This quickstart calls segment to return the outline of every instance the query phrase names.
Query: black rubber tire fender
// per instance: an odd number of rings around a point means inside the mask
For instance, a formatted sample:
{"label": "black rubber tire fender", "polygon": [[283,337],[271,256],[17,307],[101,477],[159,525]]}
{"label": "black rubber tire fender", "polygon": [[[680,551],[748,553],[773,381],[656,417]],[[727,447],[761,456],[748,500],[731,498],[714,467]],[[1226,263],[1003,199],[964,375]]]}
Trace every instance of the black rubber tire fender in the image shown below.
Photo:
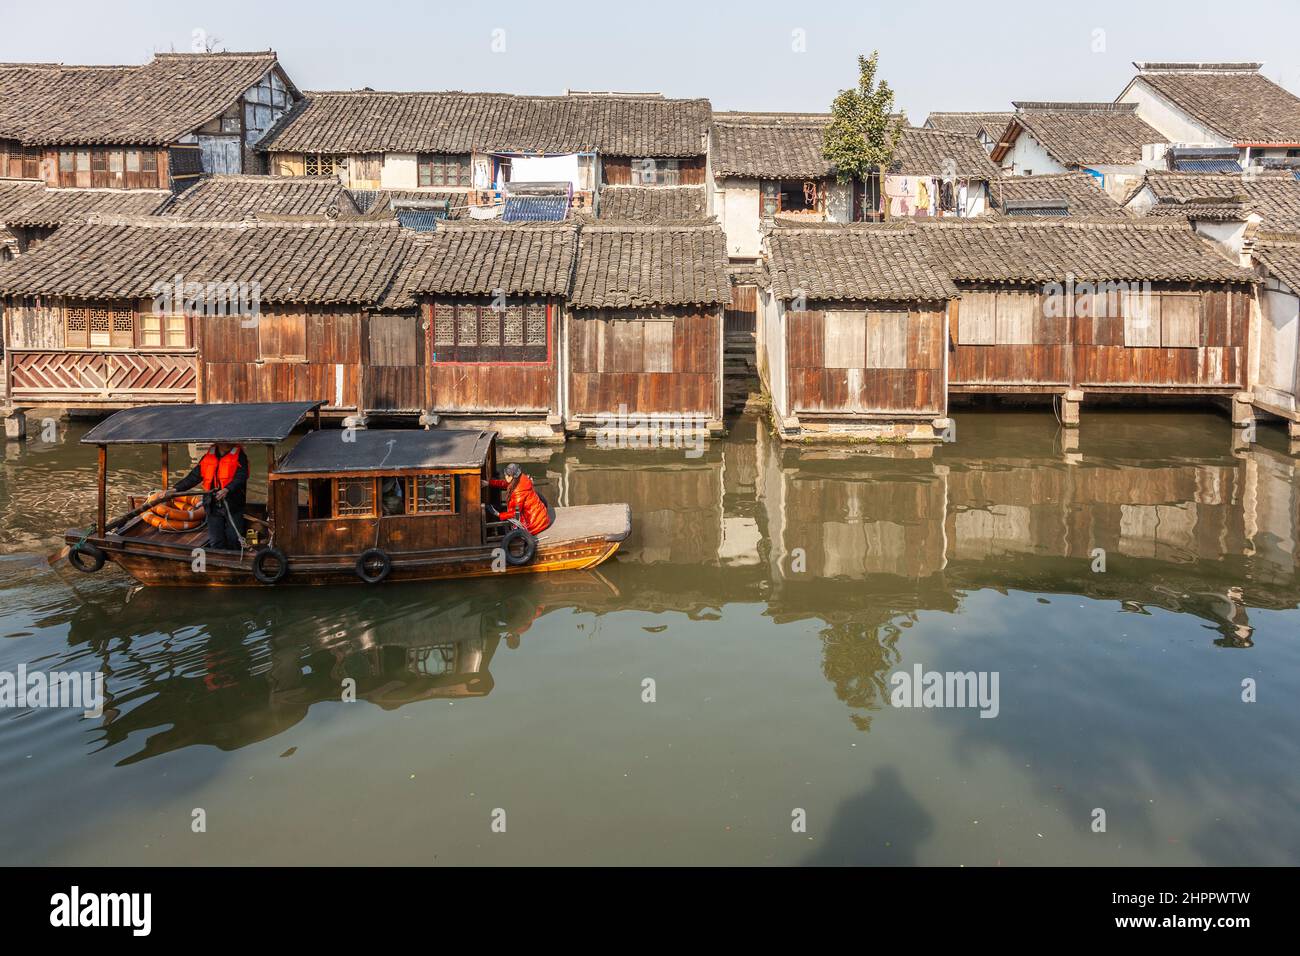
{"label": "black rubber tire fender", "polygon": [[[501,544],[508,565],[516,567],[526,565],[532,561],[536,553],[538,543],[536,537],[523,528],[516,527],[511,529],[503,538]],[[519,541],[523,541],[523,551],[516,555],[512,549],[512,545]]]}
{"label": "black rubber tire fender", "polygon": [[[280,549],[268,546],[258,550],[252,559],[252,572],[256,580],[265,585],[272,585],[277,584],[285,578],[289,571],[289,564],[286,556]],[[273,559],[276,563],[276,569],[269,573],[265,567],[265,562],[269,559]]]}
{"label": "black rubber tire fender", "polygon": [[[361,554],[356,561],[355,568],[356,573],[361,580],[368,584],[376,584],[384,580],[391,571],[391,559],[384,551],[378,548],[370,548]],[[376,560],[380,562],[379,571],[372,573],[366,566]]]}
{"label": "black rubber tire fender", "polygon": [[93,544],[88,542],[81,542],[70,549],[67,556],[70,564],[79,571],[86,573],[94,573],[102,569],[107,557],[104,551]]}

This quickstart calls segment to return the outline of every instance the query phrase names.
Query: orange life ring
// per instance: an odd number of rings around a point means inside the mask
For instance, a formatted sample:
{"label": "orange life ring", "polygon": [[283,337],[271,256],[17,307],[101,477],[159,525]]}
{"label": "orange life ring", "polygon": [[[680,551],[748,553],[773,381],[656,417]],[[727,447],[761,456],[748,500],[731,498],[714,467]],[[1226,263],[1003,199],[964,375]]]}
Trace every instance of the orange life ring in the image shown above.
{"label": "orange life ring", "polygon": [[193,531],[200,527],[204,522],[191,520],[182,520],[159,515],[152,511],[147,511],[140,514],[143,520],[156,529],[167,532],[176,532]]}
{"label": "orange life ring", "polygon": [[[142,513],[142,519],[151,526],[160,530],[170,532],[181,532],[195,530],[206,522],[206,515],[202,495],[189,495],[158,502],[150,509]],[[151,501],[162,496],[163,492],[156,492],[147,500]]]}

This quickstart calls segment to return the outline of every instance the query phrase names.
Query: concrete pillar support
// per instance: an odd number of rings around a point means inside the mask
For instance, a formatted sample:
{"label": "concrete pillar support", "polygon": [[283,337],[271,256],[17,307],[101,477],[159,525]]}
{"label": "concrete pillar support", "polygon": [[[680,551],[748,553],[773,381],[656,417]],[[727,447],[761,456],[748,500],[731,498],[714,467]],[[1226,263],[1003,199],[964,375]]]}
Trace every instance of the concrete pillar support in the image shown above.
{"label": "concrete pillar support", "polygon": [[1238,428],[1245,427],[1255,421],[1256,413],[1253,404],[1253,395],[1249,392],[1238,392],[1233,395],[1231,401],[1231,421],[1233,426]]}
{"label": "concrete pillar support", "polygon": [[24,410],[15,408],[3,408],[5,438],[12,440],[23,440],[26,436],[26,416]]}
{"label": "concrete pillar support", "polygon": [[1084,395],[1083,390],[1069,389],[1061,394],[1061,421],[1064,426],[1071,428],[1078,427],[1080,423],[1080,408]]}

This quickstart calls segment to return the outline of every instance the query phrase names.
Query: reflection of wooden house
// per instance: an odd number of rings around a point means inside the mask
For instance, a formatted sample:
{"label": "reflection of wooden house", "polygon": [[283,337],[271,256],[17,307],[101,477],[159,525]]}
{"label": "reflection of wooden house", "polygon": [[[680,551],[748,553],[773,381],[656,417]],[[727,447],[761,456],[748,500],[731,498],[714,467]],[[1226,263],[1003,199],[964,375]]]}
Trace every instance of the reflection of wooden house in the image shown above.
{"label": "reflection of wooden house", "polygon": [[154,189],[185,185],[201,174],[252,171],[254,144],[301,96],[280,66],[274,52],[251,53],[158,54],[145,66],[86,67],[51,64],[0,64],[0,163],[22,178],[39,179],[54,187]]}
{"label": "reflection of wooden house", "polygon": [[506,437],[541,441],[562,440],[559,343],[561,308],[571,280],[577,233],[573,226],[549,224],[450,223],[421,238],[384,305],[393,316],[372,324],[368,345],[374,385],[367,400],[373,411],[423,409],[440,422],[489,423]]}
{"label": "reflection of wooden house", "polygon": [[760,328],[760,369],[772,399],[772,415],[783,437],[794,439],[841,439],[860,438],[938,440],[947,410],[946,374],[949,308],[958,291],[942,269],[935,268],[912,236],[871,226],[824,227],[776,228],[769,237],[772,295],[767,299]]}
{"label": "reflection of wooden house", "polygon": [[646,418],[668,416],[679,426],[695,431],[722,429],[722,310],[731,299],[723,236],[718,226],[589,225],[581,230],[573,290],[569,298],[565,356],[566,417],[568,430],[588,434],[592,429],[629,427],[623,416],[635,416],[640,428]]}
{"label": "reflection of wooden house", "polygon": [[[365,91],[312,94],[276,127],[260,146],[274,175],[339,177],[351,189],[420,192],[450,197],[452,206],[473,209],[477,217],[539,218],[538,209],[555,204],[534,202],[536,188],[545,185],[552,195],[564,198],[563,209],[593,211],[602,184],[652,188],[703,184],[710,108],[706,100],[671,100],[658,95],[582,94],[549,97],[457,92],[381,92]],[[512,215],[509,210],[512,195],[525,197]]]}
{"label": "reflection of wooden house", "polygon": [[[322,400],[334,411],[355,410],[359,404],[361,371],[360,340],[366,312],[387,290],[407,239],[395,225],[312,222],[289,224],[193,224],[157,218],[108,221],[65,227],[37,248],[0,268],[0,290],[7,302],[6,378],[11,402],[18,405],[68,405],[110,408],[144,402]],[[348,261],[349,270],[332,267]]]}

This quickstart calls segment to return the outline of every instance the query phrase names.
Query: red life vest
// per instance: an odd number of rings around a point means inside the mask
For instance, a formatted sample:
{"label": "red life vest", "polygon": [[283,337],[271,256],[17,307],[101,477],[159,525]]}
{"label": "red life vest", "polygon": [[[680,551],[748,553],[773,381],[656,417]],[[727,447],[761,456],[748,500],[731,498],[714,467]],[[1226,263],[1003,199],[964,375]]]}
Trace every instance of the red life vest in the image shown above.
{"label": "red life vest", "polygon": [[242,452],[241,446],[236,445],[225,455],[219,458],[210,449],[200,461],[200,471],[203,488],[208,491],[227,487],[233,479],[239,467],[239,457]]}

